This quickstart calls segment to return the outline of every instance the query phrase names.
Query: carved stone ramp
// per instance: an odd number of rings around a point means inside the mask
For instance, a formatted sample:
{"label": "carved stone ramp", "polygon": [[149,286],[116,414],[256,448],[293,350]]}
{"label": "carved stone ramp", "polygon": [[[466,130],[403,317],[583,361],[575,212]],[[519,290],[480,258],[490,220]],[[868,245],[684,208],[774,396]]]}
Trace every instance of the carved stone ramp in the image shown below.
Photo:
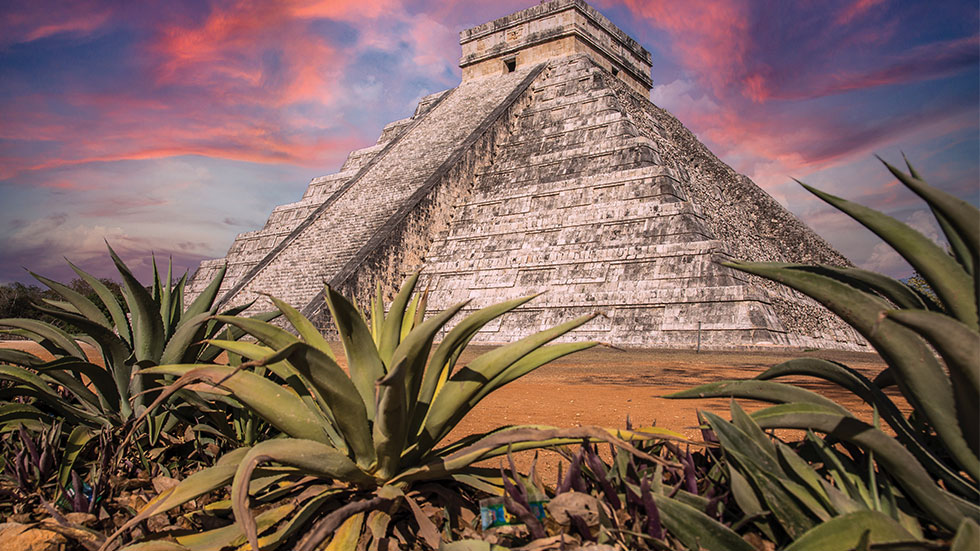
{"label": "carved stone ramp", "polygon": [[[261,294],[268,294],[296,305],[307,304],[370,240],[414,193],[463,148],[467,138],[510,98],[516,97],[515,90],[526,88],[539,68],[526,68],[502,77],[497,85],[490,89],[478,83],[464,84],[442,96],[427,112],[404,125],[399,134],[382,148],[347,181],[329,195],[250,269],[241,275],[229,274],[229,287],[222,299],[226,306],[241,304],[254,300],[265,301]],[[198,286],[206,279],[200,274],[194,278]]]}

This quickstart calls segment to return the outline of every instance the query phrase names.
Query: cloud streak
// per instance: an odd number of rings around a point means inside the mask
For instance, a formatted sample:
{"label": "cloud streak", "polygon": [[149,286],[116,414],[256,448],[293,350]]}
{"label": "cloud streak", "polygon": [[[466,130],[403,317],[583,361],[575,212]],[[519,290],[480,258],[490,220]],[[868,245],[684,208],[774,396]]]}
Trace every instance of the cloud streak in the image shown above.
{"label": "cloud streak", "polygon": [[[458,31],[529,6],[534,0],[503,0],[493,3],[457,0],[180,1],[139,6],[96,0],[61,2],[47,0],[14,4],[0,14],[0,221],[0,281],[22,278],[20,263],[57,267],[64,253],[95,266],[104,258],[101,236],[109,236],[135,264],[151,250],[172,254],[191,269],[202,257],[222,255],[236,232],[260,225],[274,205],[298,200],[309,178],[336,170],[349,151],[372,144],[384,124],[410,114],[418,98],[458,83]],[[897,147],[926,160],[923,172],[939,174],[941,185],[969,196],[977,176],[978,64],[977,6],[962,0],[947,3],[942,11],[901,0],[830,0],[821,3],[736,0],[594,0],[594,5],[650,49],[654,56],[654,101],[673,112],[724,160],[811,220],[818,230],[837,235],[833,221],[787,185],[789,175],[820,181],[855,178],[850,189],[886,208],[906,208],[905,203],[870,191],[889,182],[869,164],[870,152],[897,153]],[[837,244],[864,260],[872,257],[873,243]]]}

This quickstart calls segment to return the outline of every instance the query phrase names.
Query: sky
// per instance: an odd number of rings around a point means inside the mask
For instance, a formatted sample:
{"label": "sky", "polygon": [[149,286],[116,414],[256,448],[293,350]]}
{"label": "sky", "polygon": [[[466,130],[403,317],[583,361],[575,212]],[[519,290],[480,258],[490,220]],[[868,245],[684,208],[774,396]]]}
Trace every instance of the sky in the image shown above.
{"label": "sky", "polygon": [[[419,98],[460,83],[458,31],[534,5],[536,0],[333,0],[128,2],[88,0],[16,2],[0,3],[0,283],[33,281],[24,268],[64,281],[74,278],[65,258],[100,276],[114,275],[104,247],[107,240],[143,280],[148,277],[151,251],[163,265],[171,257],[176,271],[194,271],[201,259],[224,256],[236,234],[261,228],[274,206],[299,200],[310,179],[337,171],[350,151],[373,144],[386,123],[411,115]],[[911,269],[873,235],[799,188],[793,178],[886,212],[938,240],[939,233],[923,205],[886,172],[875,155],[900,164],[903,151],[929,182],[977,205],[980,188],[980,19],[976,1],[822,0],[594,0],[590,3],[649,50],[653,57],[651,101],[673,113],[724,161],[760,185],[859,266],[906,278]]]}

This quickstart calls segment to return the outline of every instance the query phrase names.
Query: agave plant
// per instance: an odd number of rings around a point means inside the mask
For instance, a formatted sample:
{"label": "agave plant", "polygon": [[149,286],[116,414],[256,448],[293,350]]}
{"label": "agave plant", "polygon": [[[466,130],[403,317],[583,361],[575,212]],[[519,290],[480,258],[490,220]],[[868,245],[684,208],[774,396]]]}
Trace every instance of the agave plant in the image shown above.
{"label": "agave plant", "polygon": [[[711,428],[727,438],[722,447],[742,474],[742,495],[747,503],[754,494],[759,506],[777,516],[778,526],[801,547],[850,538],[852,545],[863,536],[861,530],[840,531],[849,515],[862,515],[873,543],[901,530],[917,538],[924,532],[909,519],[911,514],[926,521],[924,527],[940,536],[957,532],[976,539],[976,523],[980,521],[980,462],[977,445],[980,438],[980,338],[977,303],[980,218],[976,207],[927,185],[909,164],[907,173],[885,163],[897,179],[927,202],[951,247],[949,252],[906,225],[876,211],[805,186],[810,191],[876,233],[910,263],[934,292],[934,298],[892,278],[860,269],[790,264],[733,263],[728,266],[785,284],[817,300],[860,332],[890,366],[873,381],[843,364],[817,359],[800,359],[777,365],[751,380],[712,382],[671,396],[677,398],[730,396],[778,403],[747,416],[733,408],[733,426],[712,415],[708,417]],[[815,377],[844,387],[868,403],[893,432],[894,437],[827,398],[794,386],[772,381],[789,375]],[[820,451],[825,470],[817,473],[782,444],[764,437],[762,429],[801,429],[827,435],[825,441],[809,436],[810,444]],[[913,411],[907,418],[882,390],[895,384]],[[847,462],[833,451],[836,441],[849,450]]]}
{"label": "agave plant", "polygon": [[[218,307],[213,303],[224,275],[224,269],[185,310],[183,302],[186,274],[174,284],[171,264],[166,281],[162,282],[154,260],[154,282],[151,291],[142,286],[125,264],[110,247],[109,253],[122,281],[123,305],[106,285],[69,262],[73,270],[95,290],[98,300],[94,301],[62,284],[36,274],[31,274],[64,300],[46,300],[46,305],[35,305],[37,309],[79,330],[81,335],[75,336],[52,324],[30,319],[1,319],[0,326],[37,342],[56,359],[47,361],[24,351],[0,349],[0,378],[10,383],[0,391],[0,428],[21,423],[49,423],[53,417],[63,418],[79,432],[78,438],[104,427],[120,428],[143,411],[154,397],[137,371],[140,367],[189,361],[208,362],[218,356],[223,350],[206,344],[205,340],[225,330],[231,338],[243,335],[240,330],[228,331],[224,322],[214,318]],[[150,418],[148,433],[152,442],[176,420],[170,412],[165,411]],[[91,345],[99,352],[102,365],[90,362],[78,341]],[[240,313],[244,306],[225,312],[226,317]],[[261,319],[272,319],[267,313]],[[25,404],[23,397],[32,398]]]}
{"label": "agave plant", "polygon": [[[445,438],[468,412],[493,391],[555,359],[594,346],[596,342],[547,344],[594,318],[587,315],[482,354],[464,367],[455,368],[461,353],[482,326],[534,298],[526,297],[483,308],[459,321],[436,346],[435,339],[467,303],[460,303],[425,320],[425,295],[414,294],[418,273],[406,281],[386,312],[376,300],[370,321],[348,300],[327,286],[324,296],[345,354],[348,372],[341,368],[330,346],[312,323],[288,304],[272,298],[297,335],[265,322],[220,316],[216,319],[247,331],[258,343],[211,340],[210,344],[252,360],[237,367],[209,365],[164,365],[141,370],[144,376],[179,376],[161,399],[191,383],[209,383],[232,397],[283,433],[280,437],[229,453],[214,467],[194,474],[153,501],[120,531],[126,530],[151,515],[168,510],[231,483],[230,507],[237,523],[233,526],[177,539],[179,544],[190,549],[247,541],[255,549],[279,546],[314,516],[321,516],[295,548],[311,550],[338,528],[335,540],[360,531],[368,512],[407,503],[422,538],[431,548],[439,545],[439,533],[420,512],[411,492],[414,484],[440,479],[498,491],[489,475],[472,464],[504,453],[572,442],[589,437],[624,443],[605,430],[585,428],[559,430],[540,426],[507,427],[443,444]],[[261,504],[264,511],[253,519],[249,501]],[[268,370],[264,375],[253,371],[258,366]]]}

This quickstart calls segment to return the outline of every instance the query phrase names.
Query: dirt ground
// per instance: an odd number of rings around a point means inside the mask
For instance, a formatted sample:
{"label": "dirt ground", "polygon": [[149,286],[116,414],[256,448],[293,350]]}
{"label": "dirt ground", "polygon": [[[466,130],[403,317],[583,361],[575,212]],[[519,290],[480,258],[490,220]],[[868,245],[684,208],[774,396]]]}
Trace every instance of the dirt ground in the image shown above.
{"label": "dirt ground", "polygon": [[[463,420],[448,440],[506,425],[534,424],[567,427],[594,425],[611,428],[624,428],[628,416],[635,427],[654,425],[679,432],[690,438],[699,438],[696,428],[698,410],[709,410],[728,418],[728,399],[670,400],[662,396],[701,384],[726,379],[750,378],[770,367],[787,360],[802,357],[816,357],[842,362],[872,378],[886,366],[876,354],[832,351],[703,351],[699,354],[685,350],[622,350],[605,347],[597,347],[556,361],[533,372],[488,396]],[[870,410],[855,396],[833,385],[798,378],[790,380],[832,398],[862,417],[870,418]],[[0,347],[16,346],[39,353],[35,344],[23,341],[0,342]],[[461,358],[461,366],[488,348],[471,346]],[[546,478],[556,469],[555,460],[544,459],[542,467]],[[749,411],[764,405],[742,402]],[[518,463],[525,466],[529,460],[525,458]]]}

